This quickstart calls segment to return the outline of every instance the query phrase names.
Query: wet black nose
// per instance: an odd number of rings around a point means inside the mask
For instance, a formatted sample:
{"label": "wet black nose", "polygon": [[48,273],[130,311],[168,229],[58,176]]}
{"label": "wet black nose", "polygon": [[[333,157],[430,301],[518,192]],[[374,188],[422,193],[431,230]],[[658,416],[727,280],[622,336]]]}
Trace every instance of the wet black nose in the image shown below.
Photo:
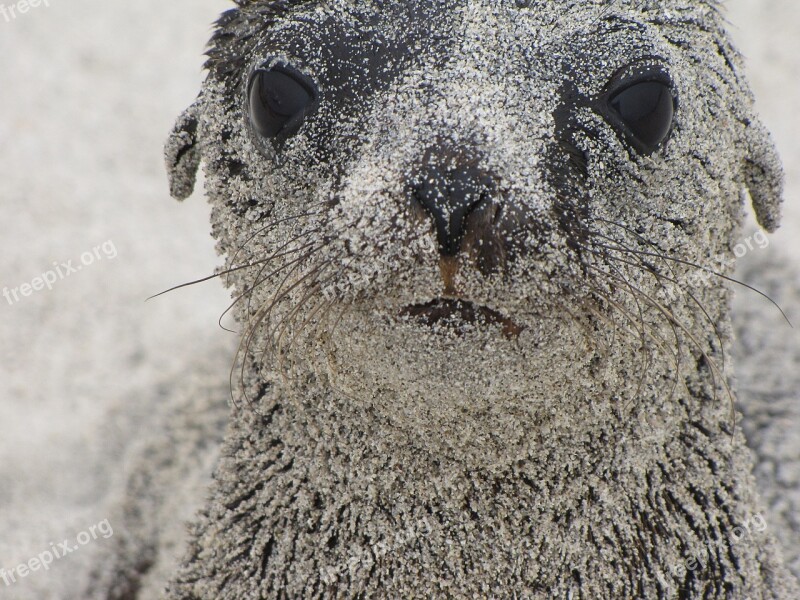
{"label": "wet black nose", "polygon": [[465,233],[468,216],[488,198],[488,189],[491,184],[491,176],[481,172],[474,164],[451,165],[446,168],[428,164],[423,170],[413,189],[413,196],[434,219],[440,251],[443,256],[453,256],[458,253]]}

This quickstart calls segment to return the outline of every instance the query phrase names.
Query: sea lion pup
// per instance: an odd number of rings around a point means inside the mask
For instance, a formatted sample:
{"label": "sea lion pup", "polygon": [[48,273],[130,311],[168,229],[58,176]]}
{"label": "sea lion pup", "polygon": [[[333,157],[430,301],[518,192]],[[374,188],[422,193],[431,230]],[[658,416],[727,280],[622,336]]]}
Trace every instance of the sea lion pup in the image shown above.
{"label": "sea lion pup", "polygon": [[730,335],[727,283],[747,189],[762,228],[778,226],[782,171],[768,136],[755,117],[738,56],[726,37],[716,3],[684,0],[653,2],[466,0],[383,3],[332,0],[323,2],[244,2],[221,17],[209,51],[208,77],[196,103],[180,117],[166,148],[173,195],[188,196],[201,159],[213,208],[212,220],[242,333],[232,415],[209,501],[192,530],[187,556],[168,588],[167,598],[659,598],[792,599],[800,595],[762,522],[751,473],[752,457],[736,424],[724,353]]}

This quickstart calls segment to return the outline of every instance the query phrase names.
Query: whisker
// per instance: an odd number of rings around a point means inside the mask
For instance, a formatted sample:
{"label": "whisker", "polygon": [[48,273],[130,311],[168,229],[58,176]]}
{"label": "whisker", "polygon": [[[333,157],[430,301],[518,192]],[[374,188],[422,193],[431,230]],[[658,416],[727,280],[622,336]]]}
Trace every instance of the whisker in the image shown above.
{"label": "whisker", "polygon": [[[642,250],[630,250],[643,256],[657,257],[666,260],[692,267],[696,269],[704,271],[729,282],[739,285],[756,293],[770,302],[774,307],[778,309],[783,317],[793,329],[793,325],[784,311],[770,296],[758,289],[750,285],[735,278],[725,275],[707,267],[682,259],[649,252]],[[599,247],[613,250],[615,248],[598,244]]]}
{"label": "whisker", "polygon": [[258,261],[264,263],[262,267],[253,279],[257,282],[261,278],[264,271],[268,266],[270,261],[303,249],[317,243],[325,245],[317,240],[310,241],[292,250],[286,251],[286,249],[296,242],[308,238],[321,231],[323,231],[323,227],[318,227],[294,236],[288,239],[273,251],[271,255],[262,261]]}
{"label": "whisker", "polygon": [[261,263],[259,260],[258,262],[231,268],[212,275],[178,285],[158,293],[147,298],[145,301],[148,301],[177,290],[204,282],[241,270],[255,266]]}
{"label": "whisker", "polygon": [[586,322],[586,317],[582,318],[574,312],[570,307],[563,303],[558,304],[559,308],[569,315],[573,321],[582,329],[587,344],[591,346],[594,343],[601,345],[603,350],[604,355],[608,355],[615,344],[618,325],[613,319],[609,319],[591,307],[590,303],[587,301],[582,304],[584,309],[590,312],[609,327],[611,330],[611,340],[604,339],[600,340],[596,332],[590,330],[590,326]]}
{"label": "whisker", "polygon": [[[250,263],[229,268],[214,274],[181,284],[174,286],[147,298],[145,302],[177,290],[209,281],[216,278],[224,277],[230,274],[259,265],[281,255],[274,255],[266,259],[261,259]],[[231,258],[230,263],[234,265],[237,256],[249,242],[266,228],[263,228],[251,236],[240,246]],[[284,244],[279,250],[281,250],[297,239],[322,231],[324,229],[322,226],[294,237]],[[319,213],[302,213],[292,217],[288,217],[275,222],[270,225],[276,225],[283,221],[287,221],[293,219]],[[226,280],[223,285],[230,286],[230,280]]]}
{"label": "whisker", "polygon": [[[666,354],[671,356],[675,372],[675,377],[673,386],[667,399],[671,399],[674,395],[680,380],[681,368],[681,345],[680,340],[673,327],[673,334],[676,339],[675,352],[669,352],[668,347],[667,340],[655,331],[651,329],[646,329],[646,335],[656,346]],[[601,297],[630,321],[634,322],[634,317],[623,306],[601,292],[596,291]],[[651,365],[652,351],[647,349],[646,344],[644,350],[647,356],[646,369]],[[627,411],[634,399],[632,398],[623,408]],[[640,392],[644,381],[640,380],[636,393]]]}
{"label": "whisker", "polygon": [[[265,309],[256,325],[264,321],[268,322],[273,309],[293,291],[306,282],[309,278],[316,277],[321,273],[324,267],[317,265],[308,272],[303,275],[288,287],[283,290],[283,283],[279,286],[278,290],[268,305],[265,305]],[[267,331],[267,335],[264,341],[269,341],[269,346],[264,349],[265,356],[268,351],[274,356],[277,356],[279,361],[278,367],[280,372],[283,373],[283,357],[278,353],[279,349],[275,343],[273,329]],[[262,371],[264,364],[265,360],[262,364]]]}
{"label": "whisker", "polygon": [[[281,350],[281,343],[293,319],[305,306],[308,300],[326,284],[331,280],[336,277],[336,273],[325,279],[318,279],[309,289],[305,294],[289,312],[267,332],[266,338],[272,340],[272,345],[276,354],[279,358],[279,367],[282,367],[282,361],[284,353]],[[305,277],[313,276],[318,278],[332,265],[332,261],[328,261],[316,267],[312,272],[308,273]]]}
{"label": "whisker", "polygon": [[[244,349],[243,357],[240,370],[240,380],[243,381],[247,364],[247,357],[250,353],[250,349],[259,326],[269,315],[272,308],[277,301],[273,299],[271,303],[258,309],[252,317],[248,321],[245,332],[240,341],[239,348],[237,351],[237,355]],[[285,276],[278,288],[276,294],[280,291],[287,280],[296,269],[299,268],[302,262],[313,256],[317,249],[313,248],[307,252],[275,270],[276,275],[291,265],[294,265]],[[248,313],[251,311],[248,307]]]}
{"label": "whisker", "polygon": [[[679,361],[680,351],[680,339],[676,329],[673,324],[673,336],[676,341],[676,360]],[[631,285],[627,280],[623,280],[623,282],[633,295],[634,288],[639,294],[645,294],[640,289]],[[604,277],[608,276],[608,273],[592,265],[587,265],[587,267],[595,271]],[[604,295],[603,298],[611,302],[610,298]],[[604,258],[609,258],[605,255],[599,254]],[[641,304],[640,306],[637,301],[637,305],[641,310]],[[587,248],[591,252],[596,254],[595,252]],[[612,265],[606,265],[610,267]],[[666,340],[664,340],[665,344]]]}
{"label": "whisker", "polygon": [[665,307],[654,298],[633,287],[634,292],[639,295],[651,306],[660,312],[667,320],[684,333],[701,355],[709,367],[709,373],[711,377],[711,383],[714,390],[714,399],[717,399],[717,376],[719,376],[720,382],[730,400],[732,425],[733,427],[732,432],[735,432],[735,398],[731,389],[726,380],[724,373],[721,372],[715,361],[711,358],[697,339],[688,328],[682,325],[672,311]]}
{"label": "whisker", "polygon": [[312,323],[314,319],[325,306],[331,302],[324,299],[319,299],[308,311],[305,318],[299,323],[299,327],[295,327],[288,342],[289,353],[293,352],[297,342],[300,337],[306,330],[308,326]]}
{"label": "whisker", "polygon": [[[291,215],[272,221],[265,226],[257,230],[241,244],[231,257],[230,263],[234,264],[240,252],[254,239],[258,236],[264,234],[272,228],[284,223],[306,217],[314,216],[322,213],[322,211],[313,211],[309,210],[295,215]],[[321,201],[312,205],[311,208],[323,207],[327,201]]]}
{"label": "whisker", "polygon": [[[645,326],[643,310],[641,304],[634,294],[632,294],[638,310],[641,327],[641,339],[643,354],[643,360],[642,371],[635,395],[638,397],[644,383],[644,379],[650,359],[650,355],[647,351],[647,346],[645,334],[646,324]],[[609,268],[612,268],[625,283],[626,287],[633,292],[633,286],[623,274],[616,268],[609,264]]]}
{"label": "whisker", "polygon": [[[298,262],[300,262],[310,257],[315,252],[323,247],[314,248],[314,241],[309,243],[292,250],[284,252],[280,254],[272,256],[264,260],[268,262],[278,258],[289,256],[295,253],[311,248],[310,251],[275,269],[265,276],[259,281],[258,279],[248,288],[238,295],[219,317],[218,323],[221,328],[227,331],[232,331],[222,326],[222,319],[234,308],[237,303],[245,297],[252,298],[252,294],[258,286],[273,277],[279,274],[283,270]],[[248,304],[247,313],[250,309],[250,305]]]}
{"label": "whisker", "polygon": [[[617,261],[643,271],[653,276],[667,298],[671,295],[669,290],[664,286],[663,281],[668,281],[674,284],[682,293],[686,294],[701,311],[709,324],[713,330],[719,346],[723,368],[726,363],[726,356],[723,342],[717,324],[712,318],[705,307],[691,291],[682,286],[678,280],[656,272],[636,254],[635,250],[630,249],[623,245],[622,249],[616,251],[630,253],[641,262],[639,264],[631,262],[617,256],[597,252],[591,248],[583,246],[585,250],[609,260]],[[670,267],[670,271],[674,274],[674,272]]]}

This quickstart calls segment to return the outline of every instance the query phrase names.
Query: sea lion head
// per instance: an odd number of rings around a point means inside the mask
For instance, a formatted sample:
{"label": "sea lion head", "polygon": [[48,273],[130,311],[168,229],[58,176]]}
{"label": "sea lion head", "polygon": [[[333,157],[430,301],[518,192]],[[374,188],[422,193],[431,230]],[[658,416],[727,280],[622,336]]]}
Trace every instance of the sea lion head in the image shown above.
{"label": "sea lion head", "polygon": [[[224,276],[236,293],[239,319],[248,327],[245,344],[256,361],[312,372],[355,401],[411,422],[463,422],[466,414],[490,422],[538,396],[541,406],[581,389],[625,388],[633,358],[646,347],[665,364],[674,344],[697,356],[720,349],[712,339],[726,312],[725,288],[720,277],[697,277],[697,272],[727,273],[747,189],[760,224],[769,231],[777,227],[782,172],[769,137],[754,115],[740,59],[728,39],[715,1],[469,0],[382,2],[240,1],[219,20],[209,51],[208,76],[197,102],[179,118],[166,149],[174,196],[188,196],[200,161],[204,163],[215,238],[227,259]],[[612,338],[611,329],[629,332]]]}

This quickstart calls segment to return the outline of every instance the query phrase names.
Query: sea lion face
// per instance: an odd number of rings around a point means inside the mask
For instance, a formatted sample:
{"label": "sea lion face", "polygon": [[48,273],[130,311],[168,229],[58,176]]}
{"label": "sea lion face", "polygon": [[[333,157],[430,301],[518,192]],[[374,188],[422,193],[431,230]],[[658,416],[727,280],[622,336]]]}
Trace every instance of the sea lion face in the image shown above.
{"label": "sea lion face", "polygon": [[[209,76],[198,102],[179,122],[167,151],[176,195],[186,196],[200,155],[205,161],[215,234],[233,272],[226,275],[240,296],[240,318],[282,349],[320,350],[339,373],[358,351],[376,368],[370,377],[360,370],[348,385],[369,377],[365,391],[385,384],[388,371],[411,368],[424,352],[429,366],[404,380],[424,379],[420,395],[440,373],[442,390],[453,382],[444,365],[463,360],[476,370],[485,360],[471,350],[503,347],[501,354],[530,362],[533,347],[554,356],[578,321],[628,321],[629,328],[685,319],[701,305],[717,320],[722,310],[720,281],[709,277],[686,280],[699,266],[722,271],[741,217],[741,190],[749,187],[759,219],[767,229],[776,226],[781,171],[767,138],[751,113],[749,93],[739,75],[738,57],[725,38],[717,10],[707,2],[477,1],[358,3],[336,0],[327,2],[246,3],[222,17],[210,51]],[[509,366],[521,381],[529,374]]]}

